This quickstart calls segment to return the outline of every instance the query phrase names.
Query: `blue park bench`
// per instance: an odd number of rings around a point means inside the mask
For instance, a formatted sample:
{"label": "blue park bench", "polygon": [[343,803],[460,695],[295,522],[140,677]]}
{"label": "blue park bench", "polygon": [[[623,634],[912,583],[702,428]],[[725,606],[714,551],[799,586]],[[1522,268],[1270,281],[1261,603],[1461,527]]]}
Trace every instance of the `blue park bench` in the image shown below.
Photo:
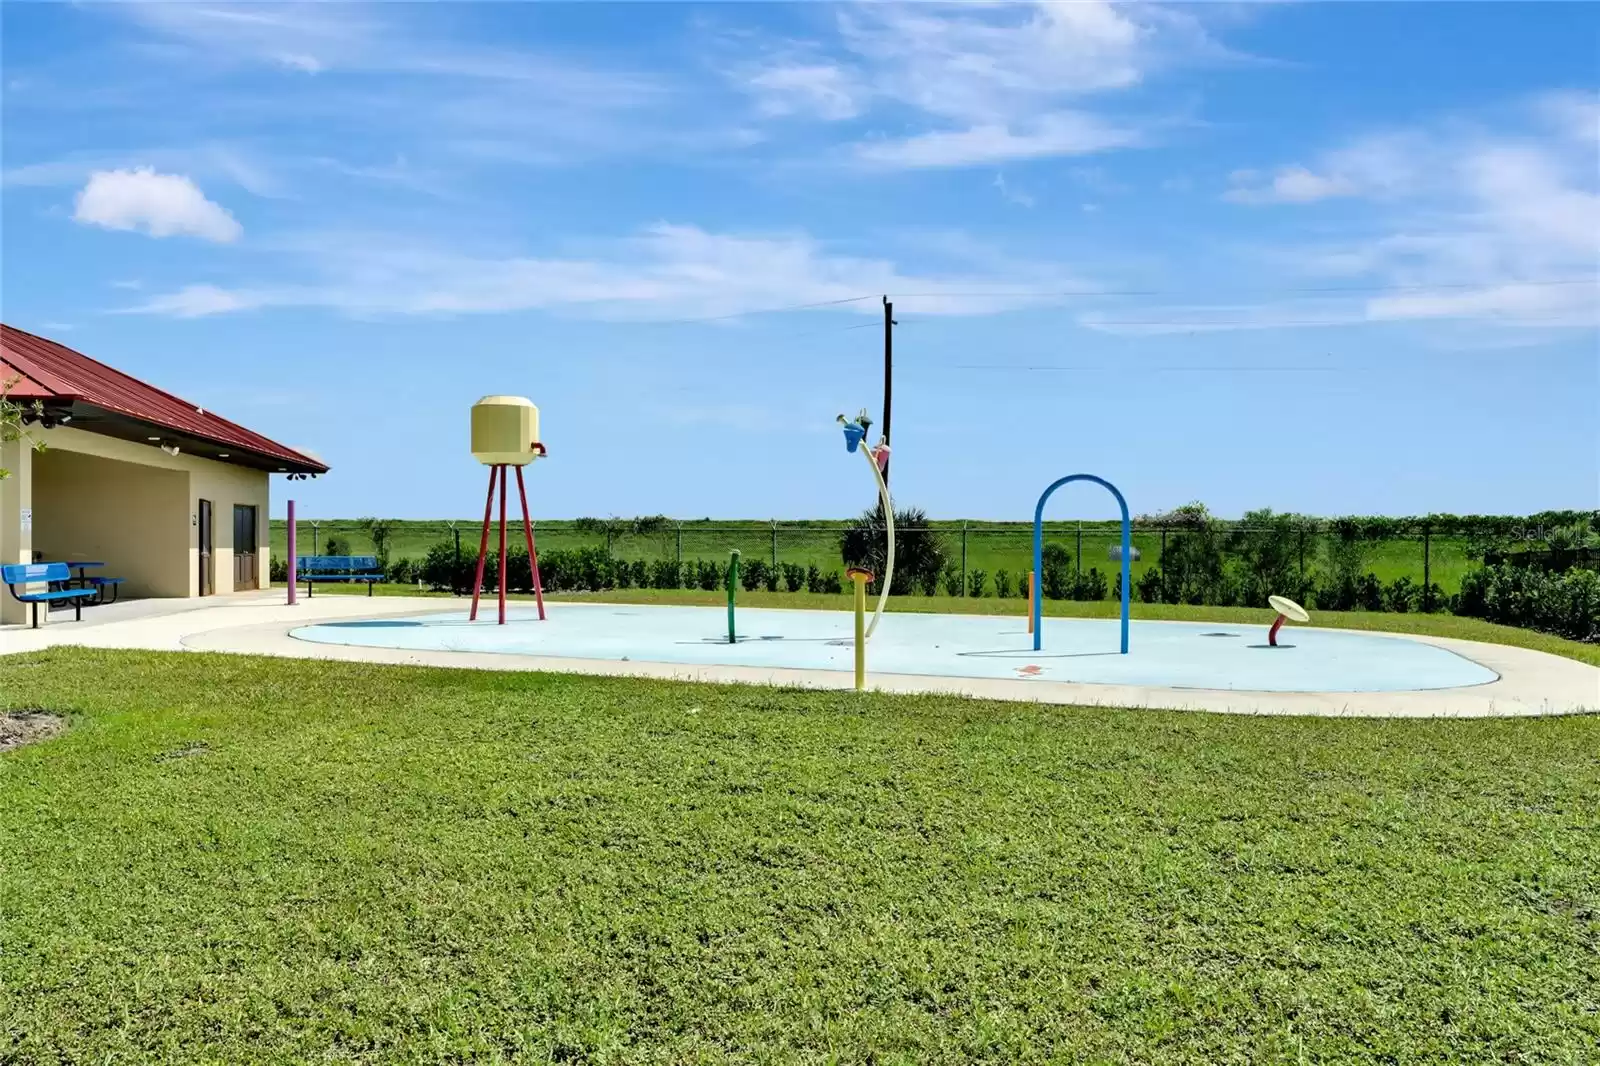
{"label": "blue park bench", "polygon": [[314,585],[319,582],[348,582],[365,581],[368,586],[368,596],[372,595],[372,587],[377,582],[385,580],[385,575],[375,556],[303,556],[297,561],[297,580],[311,586],[308,595],[314,595]]}
{"label": "blue park bench", "polygon": [[[72,578],[68,564],[59,562],[0,566],[0,578],[19,602],[32,604],[32,627],[37,629],[39,621],[39,604],[64,601],[73,603],[76,620],[81,620],[81,608],[84,600],[100,597],[100,589],[93,587],[67,587]],[[41,584],[46,586],[44,591],[25,592],[26,587]]]}

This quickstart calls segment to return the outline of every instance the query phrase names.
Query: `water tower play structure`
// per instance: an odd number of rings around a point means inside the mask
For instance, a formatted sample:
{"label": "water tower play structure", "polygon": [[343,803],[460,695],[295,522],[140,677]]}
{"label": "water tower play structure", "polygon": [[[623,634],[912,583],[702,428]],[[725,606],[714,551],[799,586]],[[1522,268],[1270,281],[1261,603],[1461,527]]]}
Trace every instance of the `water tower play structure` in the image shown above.
{"label": "water tower play structure", "polygon": [[541,581],[522,468],[547,453],[539,439],[539,411],[532,402],[522,397],[497,395],[484,397],[474,404],[471,413],[471,448],[474,458],[491,469],[475,575],[469,621],[476,621],[482,587],[497,485],[499,496],[498,589],[498,625],[506,622],[507,551],[507,470],[515,469],[523,517],[523,525],[539,619],[545,620]]}

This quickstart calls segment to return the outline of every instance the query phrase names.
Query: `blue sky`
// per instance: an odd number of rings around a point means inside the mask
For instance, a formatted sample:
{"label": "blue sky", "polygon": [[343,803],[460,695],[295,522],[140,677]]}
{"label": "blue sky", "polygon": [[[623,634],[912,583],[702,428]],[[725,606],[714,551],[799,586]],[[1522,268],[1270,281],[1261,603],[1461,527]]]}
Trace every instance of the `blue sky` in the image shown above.
{"label": "blue sky", "polygon": [[[1600,131],[1599,8],[1578,4],[1099,5],[122,5],[4,5],[3,315],[328,460],[331,476],[291,487],[308,515],[457,516],[481,507],[483,474],[466,453],[467,408],[480,394],[520,392],[539,404],[551,457],[530,474],[539,515],[839,516],[872,502],[864,472],[843,454],[833,415],[881,405],[881,294],[897,304],[894,483],[898,498],[941,516],[1022,519],[1050,479],[1081,470],[1111,478],[1143,513],[1201,498],[1225,516],[1258,506],[1315,513],[1511,512],[1600,505]],[[1058,496],[1060,516],[1103,516],[1108,500]]]}

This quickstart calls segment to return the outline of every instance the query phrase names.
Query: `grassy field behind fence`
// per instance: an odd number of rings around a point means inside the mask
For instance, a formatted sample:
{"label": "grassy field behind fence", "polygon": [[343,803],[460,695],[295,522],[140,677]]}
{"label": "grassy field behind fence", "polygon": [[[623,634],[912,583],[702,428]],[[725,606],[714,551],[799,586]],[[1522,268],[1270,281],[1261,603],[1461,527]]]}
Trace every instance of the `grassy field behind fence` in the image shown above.
{"label": "grassy field behind fence", "polygon": [[[681,528],[682,559],[723,559],[736,547],[747,558],[773,559],[775,542],[777,561],[837,570],[842,566],[838,548],[840,523],[778,523],[775,534],[771,521],[685,522]],[[1032,526],[1027,524],[970,523],[964,535],[968,570],[982,569],[992,576],[1001,568],[1017,576],[1032,567]],[[1405,575],[1420,586],[1424,576],[1424,546],[1422,537],[1399,537],[1371,542],[1366,567],[1387,584]],[[1433,537],[1429,546],[1429,576],[1448,593],[1458,591],[1462,576],[1477,563],[1469,558],[1465,538]],[[451,539],[452,533],[444,521],[397,521],[390,547],[392,557],[421,558],[433,544]],[[679,550],[678,529],[657,536],[614,533],[610,542],[613,555],[627,559],[673,558]],[[1097,567],[1106,574],[1117,569],[1108,552],[1121,541],[1116,523],[1082,523],[1082,569]],[[564,549],[607,544],[605,534],[578,531],[570,521],[539,521],[535,531],[540,549]],[[346,542],[354,553],[371,553],[372,543],[353,520],[322,521],[315,537],[319,548],[332,535]],[[1142,558],[1133,565],[1134,580],[1159,559],[1162,541],[1160,532],[1139,531],[1132,539]],[[1059,544],[1077,557],[1080,536],[1078,523],[1046,523],[1046,542]],[[943,533],[951,562],[961,564],[962,522],[932,522]],[[1311,571],[1321,564],[1321,537],[1308,535],[1305,541],[1306,568]],[[286,557],[286,524],[275,520],[271,530],[273,555]],[[459,522],[464,549],[475,548],[480,527],[474,519]],[[299,552],[310,555],[313,545],[312,526],[301,522]]]}

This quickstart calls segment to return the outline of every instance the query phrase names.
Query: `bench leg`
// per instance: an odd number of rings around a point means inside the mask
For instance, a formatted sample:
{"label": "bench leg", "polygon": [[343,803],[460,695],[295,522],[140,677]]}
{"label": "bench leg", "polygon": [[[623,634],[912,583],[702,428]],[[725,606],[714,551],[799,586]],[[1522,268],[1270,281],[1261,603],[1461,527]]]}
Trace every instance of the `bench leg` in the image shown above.
{"label": "bench leg", "polygon": [[39,602],[35,601],[32,605],[32,628],[36,630],[39,626]]}
{"label": "bench leg", "polygon": [[373,590],[375,582],[371,581],[367,581],[369,599],[373,594]]}

